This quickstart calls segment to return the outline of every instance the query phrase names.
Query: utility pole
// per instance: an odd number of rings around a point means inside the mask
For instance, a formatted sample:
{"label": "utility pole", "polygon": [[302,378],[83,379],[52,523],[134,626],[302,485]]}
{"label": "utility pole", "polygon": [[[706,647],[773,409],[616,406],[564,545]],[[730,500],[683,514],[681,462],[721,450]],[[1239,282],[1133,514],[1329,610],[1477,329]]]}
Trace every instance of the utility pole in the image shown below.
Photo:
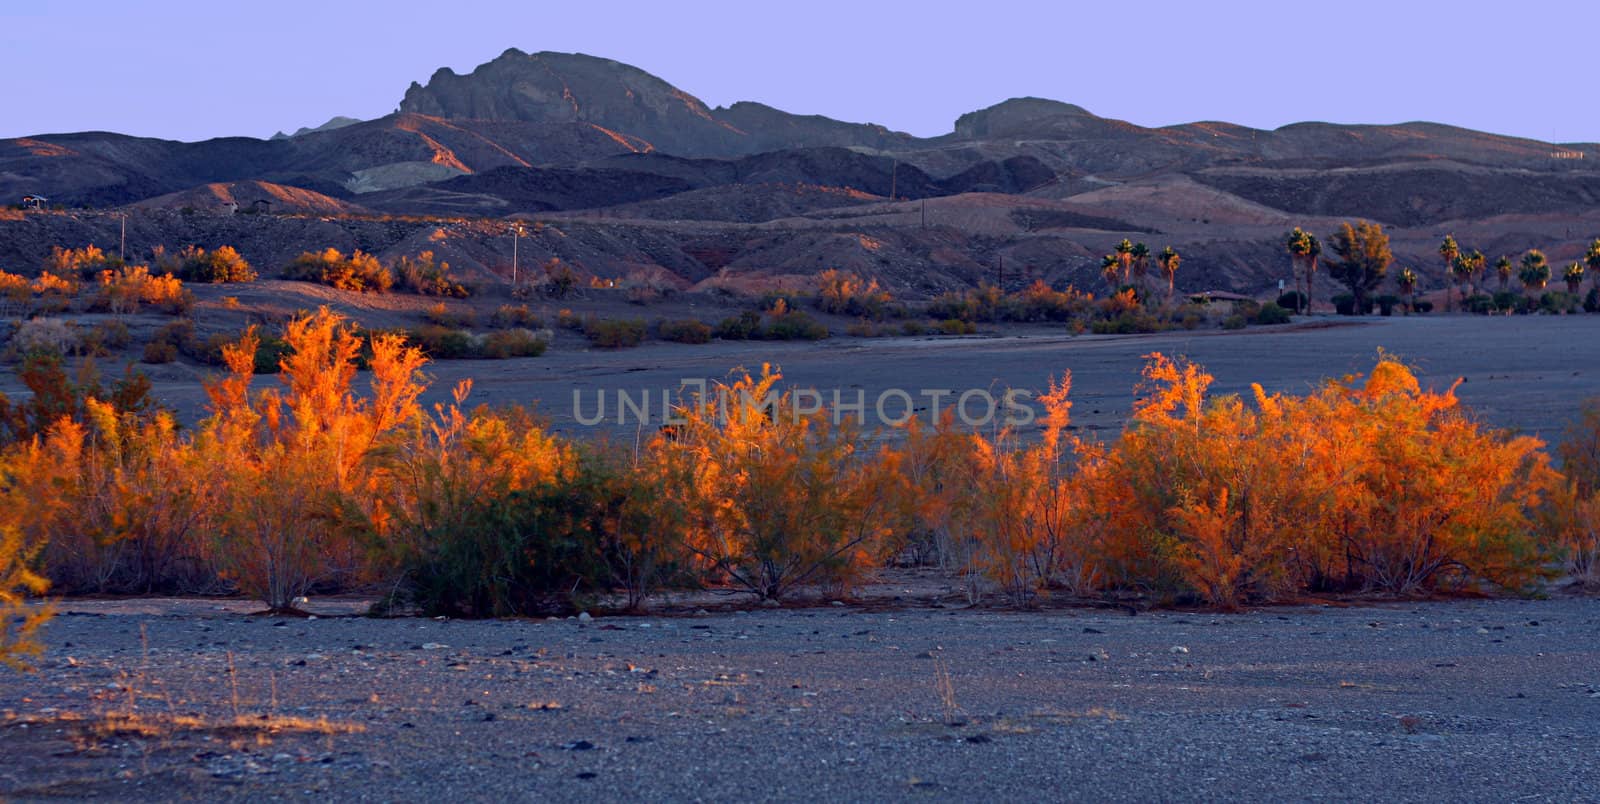
{"label": "utility pole", "polygon": [[517,222],[512,228],[514,237],[513,244],[513,260],[512,283],[513,287],[516,286],[518,278],[518,247],[520,239],[523,233],[523,228],[521,224]]}

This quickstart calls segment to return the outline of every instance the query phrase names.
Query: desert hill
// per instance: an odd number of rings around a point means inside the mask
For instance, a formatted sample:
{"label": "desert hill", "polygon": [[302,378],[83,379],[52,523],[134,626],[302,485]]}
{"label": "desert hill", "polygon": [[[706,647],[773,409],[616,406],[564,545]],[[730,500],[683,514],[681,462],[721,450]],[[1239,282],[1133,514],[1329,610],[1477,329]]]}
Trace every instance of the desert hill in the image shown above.
{"label": "desert hill", "polygon": [[[1495,255],[1541,246],[1555,262],[1569,259],[1600,231],[1600,175],[1595,144],[1552,144],[1428,123],[1382,125],[1295,124],[1268,131],[1211,121],[1149,129],[1046,98],[1015,98],[961,116],[946,135],[922,139],[874,125],[792,114],[752,101],[714,108],[658,77],[620,62],[578,54],[525,53],[512,49],[463,76],[445,68],[405,91],[395,113],[373,121],[342,119],[276,139],[225,138],[187,144],[97,131],[0,140],[0,200],[36,193],[65,208],[127,208],[131,239],[142,245],[234,244],[267,268],[303,249],[343,243],[390,255],[429,247],[486,276],[504,273],[510,217],[566,234],[524,244],[537,259],[559,258],[596,277],[667,273],[686,286],[717,278],[736,284],[771,277],[806,277],[828,267],[851,268],[915,295],[986,277],[1036,277],[1094,287],[1098,255],[1125,236],[1185,253],[1180,285],[1263,293],[1287,273],[1277,238],[1295,224],[1324,233],[1342,219],[1368,218],[1393,228],[1397,256],[1435,288],[1444,282],[1433,246],[1445,232]],[[32,212],[0,219],[0,268],[31,270],[52,245],[106,244],[101,217],[81,210],[49,221]],[[390,216],[431,216],[444,219],[402,221]]]}

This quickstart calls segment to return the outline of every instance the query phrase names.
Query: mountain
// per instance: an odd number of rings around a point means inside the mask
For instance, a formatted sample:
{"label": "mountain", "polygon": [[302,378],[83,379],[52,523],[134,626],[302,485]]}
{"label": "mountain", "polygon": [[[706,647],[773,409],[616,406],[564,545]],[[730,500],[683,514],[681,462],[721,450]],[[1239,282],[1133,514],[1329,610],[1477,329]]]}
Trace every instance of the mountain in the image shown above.
{"label": "mountain", "polygon": [[845,123],[818,116],[797,116],[756,103],[738,103],[726,109],[712,109],[697,98],[644,71],[615,61],[578,54],[546,53],[528,54],[512,48],[463,77],[444,67],[435,73],[425,86],[413,83],[400,103],[399,111],[447,118],[534,123],[583,123],[644,140],[653,149],[684,156],[733,156],[785,148],[829,145],[883,148],[913,140],[879,126]]}
{"label": "mountain", "polygon": [[[874,125],[790,113],[752,101],[714,108],[657,76],[616,61],[579,54],[509,51],[463,75],[444,68],[406,90],[394,114],[366,122],[343,118],[273,139],[227,138],[187,143],[91,131],[0,140],[0,199],[43,194],[51,205],[124,208],[149,218],[131,229],[136,242],[217,245],[231,239],[268,264],[317,245],[351,243],[385,254],[431,247],[461,266],[500,271],[499,219],[520,215],[567,234],[523,244],[539,259],[556,257],[598,276],[664,271],[689,284],[720,278],[740,285],[841,267],[876,276],[902,293],[931,293],[986,277],[997,264],[1022,266],[1021,275],[1095,286],[1097,257],[1125,236],[1185,252],[1183,285],[1265,292],[1285,271],[1277,239],[1291,225],[1325,232],[1343,219],[1368,218],[1392,227],[1397,256],[1437,285],[1445,282],[1432,249],[1445,231],[1495,254],[1542,246],[1554,263],[1575,258],[1600,230],[1600,145],[1547,143],[1433,124],[1349,125],[1307,122],[1265,131],[1217,121],[1147,128],[1054,100],[1018,97],[960,116],[946,135],[922,139]],[[105,219],[83,212],[75,223],[29,215],[0,217],[0,266],[33,267],[52,245],[104,237]],[[429,215],[468,221],[375,225],[381,215]]]}
{"label": "mountain", "polygon": [[298,129],[292,134],[286,134],[280,130],[268,139],[277,140],[301,136],[311,133],[333,130],[362,122],[358,119],[342,116],[335,116],[320,126],[314,127],[303,127]]}

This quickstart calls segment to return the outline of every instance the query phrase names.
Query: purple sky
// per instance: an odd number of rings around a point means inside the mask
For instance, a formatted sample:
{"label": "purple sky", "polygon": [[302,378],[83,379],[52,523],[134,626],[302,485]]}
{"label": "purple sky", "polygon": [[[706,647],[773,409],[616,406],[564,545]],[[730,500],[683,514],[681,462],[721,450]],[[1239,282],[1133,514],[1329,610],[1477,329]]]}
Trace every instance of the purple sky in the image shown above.
{"label": "purple sky", "polygon": [[228,135],[264,136],[346,115],[369,119],[393,111],[406,87],[444,65],[464,73],[508,48],[582,52],[632,63],[717,106],[747,100],[930,136],[949,131],[957,115],[1015,96],[1033,95],[1076,103],[1100,115],[1152,126],[1218,118],[1265,129],[1296,121],[1379,122],[1429,120],[1565,143],[1600,141],[1600,109],[1592,101],[1597,63],[1587,38],[1600,26],[1600,3],[1588,2],[1420,3],[1398,0],[1329,3],[1159,2],[853,2],[485,1],[359,3],[340,0],[173,0],[169,2],[5,0],[0,9],[0,137],[96,129],[189,140]]}

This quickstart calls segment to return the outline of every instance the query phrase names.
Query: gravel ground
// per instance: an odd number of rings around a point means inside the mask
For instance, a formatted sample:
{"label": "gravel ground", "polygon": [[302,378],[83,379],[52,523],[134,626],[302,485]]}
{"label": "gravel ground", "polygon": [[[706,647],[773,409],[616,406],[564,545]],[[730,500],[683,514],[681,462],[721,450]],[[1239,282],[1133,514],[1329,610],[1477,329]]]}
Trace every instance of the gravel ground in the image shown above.
{"label": "gravel ground", "polygon": [[[1600,599],[1554,599],[1271,608],[1234,615],[1077,609],[1015,612],[922,606],[894,609],[825,606],[688,616],[546,621],[453,621],[325,616],[311,620],[249,616],[247,602],[209,600],[67,601],[47,632],[49,650],[35,676],[0,671],[0,794],[7,798],[223,799],[694,800],[1210,800],[1215,799],[1600,800]],[[244,723],[327,718],[331,734],[219,727],[238,711]],[[94,734],[92,726],[135,711],[160,728],[149,734]]]}

